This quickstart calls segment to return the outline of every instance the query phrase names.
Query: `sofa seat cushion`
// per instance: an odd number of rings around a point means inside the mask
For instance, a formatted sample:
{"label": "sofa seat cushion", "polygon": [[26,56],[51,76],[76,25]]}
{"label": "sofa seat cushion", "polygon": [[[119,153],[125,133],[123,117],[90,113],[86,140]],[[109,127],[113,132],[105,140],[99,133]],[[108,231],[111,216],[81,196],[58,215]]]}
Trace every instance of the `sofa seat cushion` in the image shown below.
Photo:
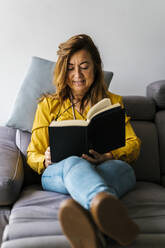
{"label": "sofa seat cushion", "polygon": [[127,194],[122,198],[123,203],[127,206],[130,217],[138,224],[142,233],[164,233],[165,235],[165,188],[159,185],[154,183],[138,182],[135,189]]}
{"label": "sofa seat cushion", "polygon": [[71,247],[67,239],[62,235],[63,236],[59,235],[60,236],[42,236],[23,238],[7,241],[2,243],[1,248],[71,248]]}
{"label": "sofa seat cushion", "polygon": [[58,211],[60,203],[65,199],[66,199],[70,196],[62,194],[61,194],[54,192],[46,191],[42,190],[42,189],[41,185],[32,185],[27,187],[23,190],[21,195],[19,199],[14,205],[12,209],[9,221],[10,224],[19,223],[29,222],[44,221],[53,221],[58,219]]}
{"label": "sofa seat cushion", "polygon": [[[29,186],[23,190],[22,194],[18,201],[14,204],[9,220],[9,225],[5,229],[3,240],[5,242],[18,239],[31,237],[32,238],[42,236],[48,237],[49,236],[58,236],[63,235],[58,219],[58,212],[60,204],[63,200],[68,198],[69,196],[51,192],[42,191],[41,186],[37,185],[32,185],[34,186]],[[165,237],[165,189],[159,185],[154,183],[137,182],[136,188],[132,191],[125,195],[122,199],[123,203],[127,206],[129,214],[139,226],[142,234],[141,234],[136,242],[142,242],[143,238],[145,239],[147,235],[154,234],[156,238],[160,234]]]}
{"label": "sofa seat cushion", "polygon": [[12,240],[22,238],[42,236],[63,235],[58,219],[58,211],[60,203],[65,199],[69,197],[68,195],[64,195],[54,192],[43,191],[40,185],[32,185],[25,188],[22,192],[19,199],[13,206],[9,220],[9,225],[6,226],[5,231],[3,237],[3,241]]}

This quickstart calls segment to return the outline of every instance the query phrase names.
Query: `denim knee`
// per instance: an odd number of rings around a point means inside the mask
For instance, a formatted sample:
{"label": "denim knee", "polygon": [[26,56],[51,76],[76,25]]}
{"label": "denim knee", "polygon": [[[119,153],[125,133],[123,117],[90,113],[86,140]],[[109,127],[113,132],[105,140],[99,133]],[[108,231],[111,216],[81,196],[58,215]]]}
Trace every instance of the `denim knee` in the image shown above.
{"label": "denim knee", "polygon": [[136,178],[135,173],[132,167],[124,161],[118,160],[108,160],[110,161],[106,161],[97,167],[96,168],[96,169],[98,172],[104,179],[108,185],[109,186],[114,188],[117,193],[117,196],[120,197],[127,192],[135,187],[136,183]]}
{"label": "denim knee", "polygon": [[119,175],[124,176],[124,175],[131,180],[132,184],[136,184],[136,178],[135,173],[132,167],[127,162],[119,160],[116,160],[116,162],[115,166],[119,173]]}
{"label": "denim knee", "polygon": [[136,184],[136,178],[135,173],[132,167],[127,163],[123,161],[119,161],[118,159],[117,163],[120,168],[118,171],[118,175],[117,177],[120,181],[117,185],[119,198],[120,197],[122,196],[134,188]]}
{"label": "denim knee", "polygon": [[84,162],[82,158],[77,156],[71,156],[67,158],[66,157],[63,169],[64,171],[63,170],[63,175],[66,176],[70,170],[74,167],[79,164],[82,164],[83,166],[83,162]]}
{"label": "denim knee", "polygon": [[125,173],[132,179],[132,183],[133,181],[135,185],[136,181],[136,178],[134,170],[131,165],[130,165],[124,161],[119,160],[118,163],[122,162],[120,163],[122,164],[124,171],[125,169]]}

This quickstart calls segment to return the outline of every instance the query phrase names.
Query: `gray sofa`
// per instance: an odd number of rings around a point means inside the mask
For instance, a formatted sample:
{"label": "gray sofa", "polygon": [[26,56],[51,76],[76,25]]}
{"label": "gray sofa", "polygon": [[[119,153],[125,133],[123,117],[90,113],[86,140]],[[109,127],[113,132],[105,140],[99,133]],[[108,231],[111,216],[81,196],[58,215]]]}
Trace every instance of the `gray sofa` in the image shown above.
{"label": "gray sofa", "polygon": [[[9,127],[0,127],[0,230],[1,248],[48,248],[69,248],[70,246],[67,240],[63,234],[58,219],[58,213],[60,202],[70,196],[50,192],[46,192],[42,190],[40,182],[40,177],[27,166],[26,161],[26,149],[30,140],[30,133]],[[146,96],[124,96],[125,107],[128,115],[131,116],[131,121],[136,133],[140,138],[142,142],[141,151],[139,158],[133,166],[137,177],[137,181],[136,188],[127,194],[121,199],[128,209],[130,217],[140,226],[141,233],[132,245],[128,246],[130,248],[135,248],[139,247],[144,248],[148,247],[153,248],[165,248],[165,161],[165,81],[159,81],[148,85]],[[107,247],[120,247],[116,242],[106,239]]]}

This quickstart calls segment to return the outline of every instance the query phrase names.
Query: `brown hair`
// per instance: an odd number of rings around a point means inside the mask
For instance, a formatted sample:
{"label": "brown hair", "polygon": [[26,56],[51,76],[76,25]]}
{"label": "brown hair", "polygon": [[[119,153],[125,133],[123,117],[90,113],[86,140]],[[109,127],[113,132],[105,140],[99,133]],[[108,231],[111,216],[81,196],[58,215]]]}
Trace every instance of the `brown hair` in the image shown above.
{"label": "brown hair", "polygon": [[71,56],[76,52],[83,49],[90,53],[92,59],[94,64],[94,70],[95,76],[94,81],[90,88],[82,100],[81,107],[82,111],[84,108],[84,103],[87,99],[87,103],[89,100],[92,106],[93,105],[105,97],[107,97],[107,87],[104,80],[104,76],[102,68],[102,63],[100,55],[98,50],[93,41],[89,36],[84,34],[80,34],[72,37],[70,39],[65,42],[60,44],[59,46],[59,50],[57,51],[58,57],[58,59],[56,63],[54,74],[53,83],[56,87],[56,93],[54,94],[48,95],[58,99],[62,104],[63,100],[64,100],[70,96],[70,89],[66,82],[68,62],[69,62]]}

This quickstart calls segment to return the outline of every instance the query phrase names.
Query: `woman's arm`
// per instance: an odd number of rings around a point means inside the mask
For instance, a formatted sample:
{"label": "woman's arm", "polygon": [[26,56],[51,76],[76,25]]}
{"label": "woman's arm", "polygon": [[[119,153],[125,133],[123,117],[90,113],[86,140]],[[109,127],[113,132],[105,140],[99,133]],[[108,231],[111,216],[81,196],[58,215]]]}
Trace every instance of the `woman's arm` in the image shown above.
{"label": "woman's arm", "polygon": [[47,100],[46,98],[41,102],[39,103],[36,112],[33,125],[32,132],[31,141],[28,147],[27,152],[27,162],[29,166],[39,174],[41,174],[45,168],[44,164],[45,156],[45,152],[48,146],[49,146],[48,135],[48,127],[51,121],[51,117],[49,105]]}

